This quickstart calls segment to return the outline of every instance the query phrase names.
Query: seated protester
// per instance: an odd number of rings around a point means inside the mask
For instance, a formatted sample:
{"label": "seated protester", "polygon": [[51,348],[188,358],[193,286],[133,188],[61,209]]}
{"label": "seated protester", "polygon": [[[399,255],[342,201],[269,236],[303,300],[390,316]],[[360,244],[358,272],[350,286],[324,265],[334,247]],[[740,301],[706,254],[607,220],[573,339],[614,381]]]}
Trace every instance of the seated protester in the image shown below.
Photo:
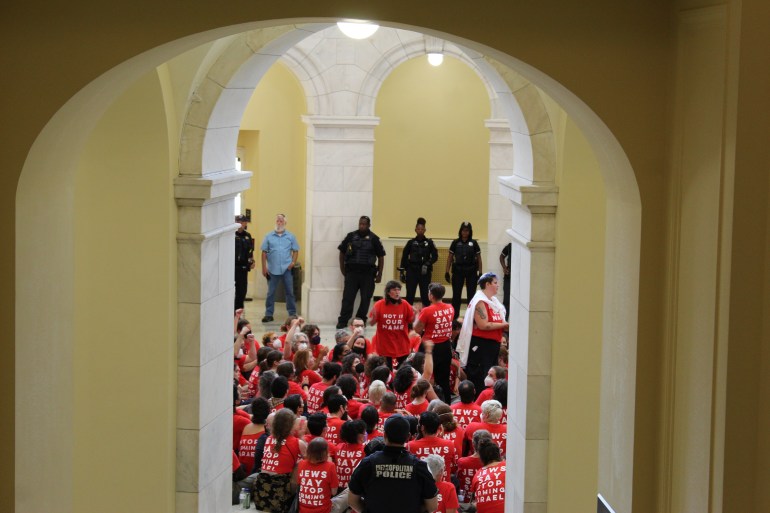
{"label": "seated protester", "polygon": [[366,424],[361,420],[351,420],[345,422],[340,429],[340,443],[337,445],[334,457],[340,488],[345,488],[347,485],[354,469],[364,456],[364,446]]}
{"label": "seated protester", "polygon": [[478,455],[478,447],[482,440],[493,442],[491,435],[488,431],[481,429],[474,433],[472,439],[473,453],[469,456],[462,457],[458,459],[457,477],[460,495],[460,502],[468,505],[471,501],[471,486],[473,477],[478,469],[482,468],[483,465]]}
{"label": "seated protester", "polygon": [[509,354],[507,346],[503,344],[501,345],[498,357],[498,361],[497,365],[506,369],[508,369],[508,362]]}
{"label": "seated protester", "polygon": [[240,481],[247,477],[247,472],[244,466],[241,464],[235,451],[233,451],[232,454],[232,505],[237,505],[239,502],[240,491],[244,488],[239,485]]}
{"label": "seated protester", "polygon": [[276,371],[277,366],[280,364],[283,358],[283,353],[273,348],[267,355],[263,361],[259,365],[260,372],[271,371]]}
{"label": "seated protester", "polygon": [[280,340],[278,335],[274,332],[270,331],[265,333],[262,337],[262,345],[267,348],[272,349],[282,350],[282,344]]}
{"label": "seated protester", "polygon": [[366,443],[375,438],[383,436],[382,431],[378,430],[377,426],[379,422],[379,414],[375,406],[369,405],[361,409],[360,418],[365,424],[366,428]]}
{"label": "seated protester", "polygon": [[341,395],[341,389],[336,385],[332,385],[323,390],[321,406],[319,412],[323,413],[328,415],[329,411],[328,406],[328,401],[332,396],[337,395]]}
{"label": "seated protester", "polygon": [[382,431],[386,420],[391,416],[396,413],[396,396],[391,392],[386,392],[382,397],[382,398],[378,412],[379,420],[377,427],[378,430]]}
{"label": "seated protester", "polygon": [[[407,358],[406,363],[399,368],[393,379],[392,388],[397,398],[397,409],[404,409],[406,405],[410,400],[411,392],[411,388],[417,380],[421,377],[429,382],[432,378],[433,370],[433,361],[432,354],[433,346],[432,341],[427,340],[422,343],[426,353],[413,353]],[[431,400],[437,398],[436,394],[431,387],[427,393],[427,398]]]}
{"label": "seated protester", "polygon": [[318,437],[325,438],[327,427],[327,416],[322,413],[313,413],[308,416],[306,425],[307,433],[303,436],[303,440],[307,443]]}
{"label": "seated protester", "polygon": [[375,378],[372,377],[372,373],[376,368],[385,364],[384,358],[378,355],[372,354],[367,356],[364,365],[364,374],[363,378],[360,382],[361,390],[360,397],[364,398],[368,398],[368,391],[369,387]]}
{"label": "seated protester", "polygon": [[412,401],[406,405],[405,409],[413,416],[417,417],[428,409],[428,402],[426,398],[426,394],[430,388],[430,383],[424,379],[419,379],[413,386],[411,390],[411,395]]}
{"label": "seated protester", "polygon": [[[364,319],[356,317],[356,318],[351,319],[348,330],[350,334],[350,338],[348,340],[349,343],[353,337],[361,336],[365,336],[365,332],[366,324]],[[373,340],[365,339],[365,351],[366,355],[376,354],[376,348]]]}
{"label": "seated protester", "polygon": [[[264,453],[266,440],[272,429],[272,424],[275,417],[275,413],[271,412],[266,419],[265,430],[258,439],[255,447],[254,460],[254,466],[250,473],[255,474],[261,471],[262,458]],[[248,488],[253,489],[253,483]]]}
{"label": "seated protester", "polygon": [[301,329],[304,324],[304,319],[300,318],[292,320],[282,351],[284,360],[289,361],[293,361],[294,354],[301,349],[310,349],[310,342],[308,337]]}
{"label": "seated protester", "polygon": [[462,369],[462,365],[457,352],[453,350],[452,353],[452,358],[450,363],[449,382],[450,390],[452,395],[455,396],[459,395],[458,385],[461,381],[466,379],[466,375]]}
{"label": "seated protester", "polygon": [[384,383],[388,388],[392,383],[393,377],[394,375],[390,368],[385,365],[382,365],[375,368],[372,372],[372,381],[378,380]]}
{"label": "seated protester", "polygon": [[339,364],[325,361],[321,367],[321,381],[311,386],[308,390],[307,411],[310,413],[316,413],[322,406],[324,392],[327,388],[335,383],[341,372],[341,367]]}
{"label": "seated protester", "polygon": [[[372,513],[410,513],[422,511],[433,512],[437,506],[437,487],[427,468],[426,464],[403,449],[409,435],[409,424],[401,415],[393,415],[385,424],[385,446],[381,451],[377,451],[364,458],[355,470],[349,483],[349,504],[354,511]],[[407,468],[410,472],[400,472],[401,468]]]}
{"label": "seated protester", "polygon": [[335,394],[329,398],[327,405],[328,405],[329,412],[327,420],[327,431],[325,437],[329,442],[330,444],[335,445],[339,443],[339,435],[341,427],[347,419],[347,400],[343,395]]}
{"label": "seated protester", "polygon": [[289,394],[297,394],[302,395],[303,401],[307,401],[307,394],[297,382],[296,379],[296,375],[294,365],[291,361],[283,361],[276,368],[276,372],[278,376],[282,376],[287,379],[289,386]]}
{"label": "seated protester", "polygon": [[271,411],[275,412],[276,411],[283,408],[283,403],[289,392],[289,384],[287,379],[282,376],[278,376],[272,381],[270,390],[272,396],[270,400]]}
{"label": "seated protester", "polygon": [[383,395],[388,391],[383,381],[377,379],[372,382],[369,388],[368,393],[369,404],[375,407],[375,408],[379,408]]}
{"label": "seated protester", "polygon": [[479,444],[478,451],[483,467],[475,473],[471,486],[471,490],[477,513],[503,513],[506,493],[506,465],[502,460],[499,446],[493,442],[482,440]]}
{"label": "seated protester", "polygon": [[481,391],[476,401],[479,406],[486,400],[492,399],[493,395],[493,385],[498,380],[507,378],[507,372],[504,367],[494,366],[488,370],[487,375],[484,380],[485,389]]}
{"label": "seated protester", "polygon": [[435,454],[444,458],[445,465],[444,472],[444,480],[450,481],[450,472],[456,464],[457,456],[454,443],[438,436],[441,426],[439,416],[434,412],[423,412],[419,418],[419,439],[408,442],[407,449],[418,457],[422,458],[431,454]]}
{"label": "seated protester", "polygon": [[[438,415],[441,423],[442,429],[440,435],[442,438],[451,442],[455,445],[455,449],[458,459],[462,455],[465,430],[456,423],[451,408],[443,402],[435,406],[432,411]],[[456,473],[457,469],[455,464],[450,471],[452,474]]]}
{"label": "seated protester", "polygon": [[331,497],[336,494],[339,484],[335,464],[328,460],[328,442],[322,438],[317,438],[308,443],[306,458],[299,462],[296,475],[296,483],[299,487],[298,494],[298,513],[330,513],[332,506]]}
{"label": "seated protester", "polygon": [[335,341],[335,345],[343,343],[343,344],[347,344],[348,340],[350,339],[351,333],[348,329],[338,329],[335,333],[334,337]]}
{"label": "seated protester", "polygon": [[240,439],[244,428],[251,423],[250,415],[237,407],[240,401],[239,393],[237,387],[233,386],[233,398],[234,402],[233,411],[233,450],[237,452],[240,443]]}
{"label": "seated protester", "polygon": [[456,513],[459,506],[458,498],[454,484],[443,479],[445,472],[445,461],[440,455],[432,454],[420,459],[425,461],[436,483],[438,490],[438,507],[435,513]]}
{"label": "seated protester", "polygon": [[356,354],[360,357],[365,360],[368,355],[370,354],[367,350],[367,340],[363,335],[356,332],[351,336],[347,342],[352,352]]}
{"label": "seated protester", "polygon": [[337,385],[347,400],[347,411],[350,418],[354,420],[359,418],[361,407],[362,409],[363,404],[355,399],[355,394],[358,389],[358,381],[351,375],[343,374],[337,381]]}
{"label": "seated protester", "polygon": [[342,364],[342,359],[347,355],[351,353],[351,350],[347,343],[337,343],[334,347],[330,353],[330,361]]}
{"label": "seated protester", "polygon": [[362,359],[357,353],[350,353],[342,358],[342,375],[351,375],[358,381],[364,370],[364,364]]}
{"label": "seated protester", "polygon": [[506,446],[507,424],[501,424],[500,420],[502,416],[502,406],[497,400],[487,400],[482,405],[481,421],[469,424],[465,432],[464,453],[469,453],[470,449],[472,434],[479,429],[484,429],[489,431],[494,441],[498,444],[502,455],[505,455]]}
{"label": "seated protester", "polygon": [[500,422],[507,425],[507,401],[508,383],[507,379],[498,379],[493,386],[493,399],[499,401],[502,407],[502,414]]}
{"label": "seated protester", "polygon": [[300,395],[298,394],[292,394],[287,396],[284,400],[283,406],[293,412],[297,418],[295,422],[295,429],[292,434],[297,437],[302,438],[307,431],[306,424],[306,418],[303,416],[304,412],[304,404]]}
{"label": "seated protester", "polygon": [[[266,393],[269,397],[269,384],[267,388],[261,387],[260,382],[261,377],[267,372],[274,372],[275,367],[279,364],[282,358],[282,352],[267,348],[265,352],[261,353],[264,355],[260,361],[259,356],[258,357],[259,363],[258,367],[252,372],[249,378],[249,393],[254,397],[260,394],[260,388],[262,391],[263,398]],[[266,348],[261,348],[261,350]]]}
{"label": "seated protester", "polygon": [[[278,338],[281,344],[281,347],[276,349],[283,351],[287,337],[293,322],[300,319],[297,315],[289,315],[281,326],[279,330],[283,333]],[[304,324],[304,320],[303,319],[301,324]],[[300,324],[299,329],[302,329]]]}
{"label": "seated protester", "polygon": [[329,351],[328,347],[321,344],[321,339],[320,328],[314,324],[305,324],[302,328],[302,332],[306,335],[310,343],[310,347],[315,364],[312,368],[314,370],[318,370],[323,359]]}
{"label": "seated protester", "polygon": [[267,400],[260,397],[253,400],[252,405],[252,410],[251,421],[244,429],[239,441],[239,445],[238,454],[240,462],[250,471],[254,466],[255,454],[257,442],[266,429],[266,422],[267,418],[270,413],[270,406]]}
{"label": "seated protester", "polygon": [[300,349],[295,353],[293,361],[297,378],[296,379],[302,388],[306,390],[314,384],[322,381],[320,374],[314,370],[315,364],[315,360],[310,349]]}
{"label": "seated protester", "polygon": [[400,366],[393,379],[392,386],[392,390],[396,398],[396,409],[404,409],[410,398],[412,388],[417,379],[417,375],[412,366],[408,364]]}
{"label": "seated protester", "polygon": [[[259,373],[257,392],[257,396],[261,397],[267,400],[271,399],[272,396],[271,391],[272,382],[277,376],[275,372],[271,370]],[[254,375],[255,373],[251,374]]]}
{"label": "seated protester", "polygon": [[460,402],[451,405],[454,417],[458,425],[466,429],[468,425],[474,422],[479,422],[481,419],[481,407],[475,403],[475,385],[469,380],[463,380],[458,387]]}
{"label": "seated protester", "polygon": [[294,469],[298,461],[304,457],[306,450],[305,442],[292,435],[296,418],[290,410],[283,408],[275,413],[271,431],[265,442],[264,451],[262,455],[261,470],[256,479],[253,496],[255,506],[259,511],[286,512],[292,500],[291,480]]}

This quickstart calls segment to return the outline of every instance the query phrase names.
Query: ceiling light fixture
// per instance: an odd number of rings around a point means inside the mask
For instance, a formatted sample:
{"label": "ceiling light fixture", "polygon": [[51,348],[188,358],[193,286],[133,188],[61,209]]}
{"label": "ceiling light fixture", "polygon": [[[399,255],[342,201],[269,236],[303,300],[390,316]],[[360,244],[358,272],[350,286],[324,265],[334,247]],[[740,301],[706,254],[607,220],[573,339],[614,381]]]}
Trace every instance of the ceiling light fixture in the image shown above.
{"label": "ceiling light fixture", "polygon": [[378,30],[379,25],[359,20],[349,20],[342,22],[337,22],[337,26],[343,33],[345,35],[350,38],[360,40],[365,39],[373,35]]}
{"label": "ceiling light fixture", "polygon": [[428,62],[433,66],[439,66],[443,63],[444,57],[442,53],[429,53],[427,54]]}

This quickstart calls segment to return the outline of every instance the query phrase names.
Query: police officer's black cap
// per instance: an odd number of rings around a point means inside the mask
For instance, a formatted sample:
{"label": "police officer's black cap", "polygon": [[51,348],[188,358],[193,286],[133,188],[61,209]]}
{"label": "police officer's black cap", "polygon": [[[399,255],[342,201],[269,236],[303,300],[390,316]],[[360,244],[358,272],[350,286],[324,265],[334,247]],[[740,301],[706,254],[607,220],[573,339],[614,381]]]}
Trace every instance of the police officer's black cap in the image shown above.
{"label": "police officer's black cap", "polygon": [[236,222],[248,222],[250,221],[248,217],[244,215],[237,215],[235,219]]}
{"label": "police officer's black cap", "polygon": [[370,226],[371,224],[371,220],[368,216],[362,215],[359,220],[363,220],[365,219]]}
{"label": "police officer's black cap", "polygon": [[407,442],[411,433],[410,424],[406,418],[399,414],[394,414],[385,421],[384,428],[384,433],[388,442],[399,444],[403,444]]}

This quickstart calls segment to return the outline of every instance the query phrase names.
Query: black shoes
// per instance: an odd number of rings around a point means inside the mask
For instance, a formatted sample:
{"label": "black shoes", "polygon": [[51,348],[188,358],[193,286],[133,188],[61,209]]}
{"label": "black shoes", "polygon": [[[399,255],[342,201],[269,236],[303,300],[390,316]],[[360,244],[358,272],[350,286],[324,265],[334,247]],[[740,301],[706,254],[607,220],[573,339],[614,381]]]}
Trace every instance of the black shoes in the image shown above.
{"label": "black shoes", "polygon": [[266,323],[273,322],[274,318],[271,316],[264,316],[261,321],[262,323]]}

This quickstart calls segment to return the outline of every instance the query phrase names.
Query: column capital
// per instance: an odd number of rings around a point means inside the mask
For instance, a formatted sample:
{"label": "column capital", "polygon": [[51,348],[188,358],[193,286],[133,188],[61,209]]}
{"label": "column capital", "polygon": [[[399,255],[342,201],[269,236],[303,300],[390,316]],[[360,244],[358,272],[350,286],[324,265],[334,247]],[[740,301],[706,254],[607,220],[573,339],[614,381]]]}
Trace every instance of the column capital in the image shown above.
{"label": "column capital", "polygon": [[232,169],[200,176],[186,175],[181,175],[174,179],[174,193],[178,204],[202,204],[209,200],[230,196],[234,196],[250,187],[251,172]]}
{"label": "column capital", "polygon": [[303,115],[302,119],[307,125],[319,128],[373,128],[379,125],[381,119],[376,116],[335,116],[313,115]]}
{"label": "column capital", "polygon": [[537,185],[515,176],[497,177],[501,195],[509,199],[512,203],[529,209],[534,213],[555,213],[558,202],[558,187],[555,185]]}

